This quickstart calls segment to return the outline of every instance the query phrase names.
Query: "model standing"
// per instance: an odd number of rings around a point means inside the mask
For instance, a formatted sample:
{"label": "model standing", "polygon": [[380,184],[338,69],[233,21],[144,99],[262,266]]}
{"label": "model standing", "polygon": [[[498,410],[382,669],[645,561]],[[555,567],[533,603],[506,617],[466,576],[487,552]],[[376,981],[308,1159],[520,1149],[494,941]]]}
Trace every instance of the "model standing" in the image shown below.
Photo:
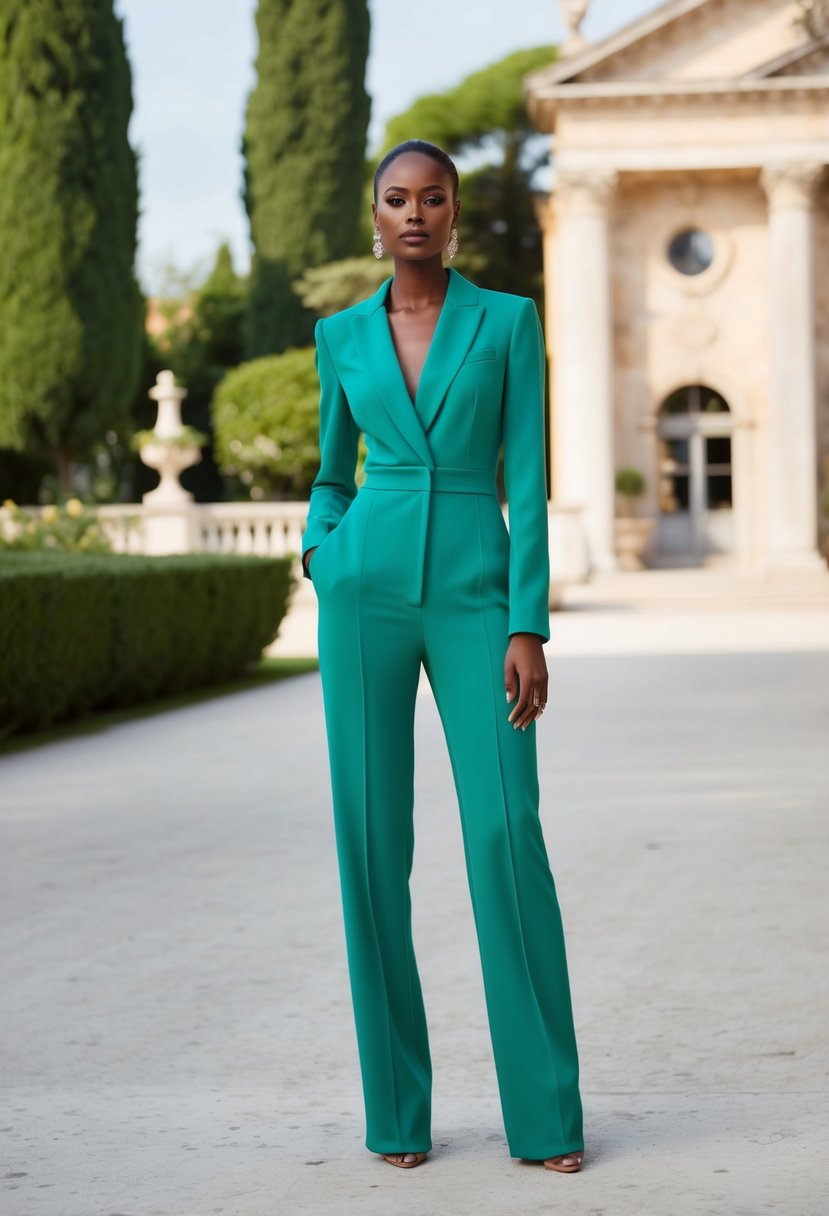
{"label": "model standing", "polygon": [[[446,152],[412,139],[388,152],[374,176],[375,253],[390,252],[395,270],[370,299],[318,322],[315,334],[320,388],[320,468],[311,491],[301,559],[319,597],[318,639],[349,972],[367,1120],[366,1146],[397,1166],[417,1166],[431,1149],[431,1064],[426,1021],[412,941],[409,881],[413,858],[414,711],[421,664],[434,692],[453,765],[503,1118],[510,1152],[564,1173],[580,1169],[584,1150],[576,1042],[560,913],[539,819],[536,723],[546,704],[549,570],[543,417],[544,349],[537,309],[528,298],[480,289],[441,260],[457,250],[458,174]],[[503,442],[509,533],[496,494],[496,467]],[[368,447],[363,486],[354,483],[359,433]]]}

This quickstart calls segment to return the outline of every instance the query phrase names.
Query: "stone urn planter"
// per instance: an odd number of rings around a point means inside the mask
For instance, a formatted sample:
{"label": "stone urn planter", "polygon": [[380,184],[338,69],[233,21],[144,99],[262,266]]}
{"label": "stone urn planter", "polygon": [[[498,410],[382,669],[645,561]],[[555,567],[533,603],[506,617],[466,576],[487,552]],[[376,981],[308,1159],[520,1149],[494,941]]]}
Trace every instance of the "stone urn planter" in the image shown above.
{"label": "stone urn planter", "polygon": [[193,495],[182,486],[179,480],[181,473],[201,460],[201,449],[208,441],[208,436],[192,427],[183,425],[181,419],[181,404],[187,390],[177,385],[172,371],[164,370],[158,374],[156,384],[149,392],[149,396],[159,404],[156,425],[135,435],[132,442],[144,464],[158,472],[160,477],[159,485],[143,495],[144,509],[142,515],[143,552],[154,555],[190,552],[197,546],[197,521]]}
{"label": "stone urn planter", "polygon": [[636,500],[642,496],[646,487],[645,478],[639,470],[631,467],[627,467],[616,471],[615,488],[625,504],[622,515],[615,520],[615,547],[620,570],[641,570],[647,567],[644,558],[654,530],[655,520],[651,517],[634,517],[634,507]]}
{"label": "stone urn planter", "polygon": [[191,427],[183,425],[181,419],[181,403],[188,390],[176,385],[172,371],[164,370],[158,374],[156,384],[149,392],[149,396],[159,404],[156,424],[152,430],[140,432],[136,438],[141,462],[160,473],[159,485],[143,495],[143,502],[155,506],[171,506],[192,502],[192,496],[179,482],[181,472],[201,461],[201,449],[207,441],[207,436]]}
{"label": "stone urn planter", "polygon": [[192,494],[181,485],[179,479],[182,472],[200,461],[201,457],[199,448],[191,442],[175,442],[147,441],[141,448],[140,453],[142,462],[159,473],[160,479],[158,486],[143,495],[143,502],[159,505],[187,502],[192,500]]}
{"label": "stone urn planter", "polygon": [[641,570],[646,568],[644,557],[652,536],[655,522],[652,518],[642,517],[637,518],[623,517],[615,521],[615,542],[619,568],[623,570]]}

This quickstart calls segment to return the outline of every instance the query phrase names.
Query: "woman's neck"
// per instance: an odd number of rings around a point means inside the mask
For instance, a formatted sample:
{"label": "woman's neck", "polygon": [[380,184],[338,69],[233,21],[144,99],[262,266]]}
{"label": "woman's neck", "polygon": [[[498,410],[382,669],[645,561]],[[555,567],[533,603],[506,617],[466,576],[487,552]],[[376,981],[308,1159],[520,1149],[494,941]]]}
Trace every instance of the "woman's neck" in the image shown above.
{"label": "woman's neck", "polygon": [[402,310],[415,312],[443,301],[448,290],[449,272],[438,258],[420,262],[414,262],[402,259],[395,259],[393,279],[386,302],[392,311]]}

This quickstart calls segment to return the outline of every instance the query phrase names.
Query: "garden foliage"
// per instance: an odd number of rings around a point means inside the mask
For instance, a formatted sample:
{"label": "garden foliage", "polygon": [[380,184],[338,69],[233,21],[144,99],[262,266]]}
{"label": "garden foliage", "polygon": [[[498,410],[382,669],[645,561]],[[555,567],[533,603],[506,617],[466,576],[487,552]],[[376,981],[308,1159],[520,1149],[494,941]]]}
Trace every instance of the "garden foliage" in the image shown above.
{"label": "garden foliage", "polygon": [[8,554],[0,557],[0,735],[42,728],[93,709],[127,706],[240,676],[275,637],[293,584],[290,558],[274,559],[226,555],[157,557]]}
{"label": "garden foliage", "polygon": [[112,545],[100,523],[96,512],[88,509],[75,497],[62,504],[49,504],[40,511],[26,510],[8,499],[3,504],[6,521],[0,518],[0,550],[41,551],[61,551],[87,553],[108,553],[112,551]]}
{"label": "garden foliage", "polygon": [[306,268],[352,255],[356,248],[370,102],[364,83],[370,28],[367,0],[259,0],[256,19],[258,32],[257,81],[248,101],[243,148],[245,160],[245,200],[254,248],[248,323],[248,355],[259,356],[310,343],[315,317],[304,310],[291,285]]}
{"label": "garden foliage", "polygon": [[254,497],[307,498],[319,465],[318,426],[319,385],[315,368],[313,348],[292,350],[276,356],[267,356],[252,360],[229,372],[218,387],[212,405],[216,455],[223,472],[236,476],[252,491]]}
{"label": "garden foliage", "polygon": [[141,369],[143,306],[134,274],[138,204],[136,157],[127,139],[132,106],[131,77],[121,23],[110,0],[5,0],[0,7],[0,377],[0,447],[52,460],[64,489],[69,485],[71,461],[84,457],[127,415]]}

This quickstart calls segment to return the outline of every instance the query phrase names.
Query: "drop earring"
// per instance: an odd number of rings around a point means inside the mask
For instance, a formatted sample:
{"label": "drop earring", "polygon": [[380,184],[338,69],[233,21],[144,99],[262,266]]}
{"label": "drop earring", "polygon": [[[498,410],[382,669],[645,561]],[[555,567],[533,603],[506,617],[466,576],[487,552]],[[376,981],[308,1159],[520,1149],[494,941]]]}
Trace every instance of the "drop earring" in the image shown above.
{"label": "drop earring", "polygon": [[374,256],[378,259],[382,258],[384,251],[379,231],[376,228],[374,232],[373,249]]}
{"label": "drop earring", "polygon": [[450,259],[454,258],[458,251],[459,243],[458,241],[457,228],[453,226],[451,230],[450,239],[447,248],[447,254]]}

